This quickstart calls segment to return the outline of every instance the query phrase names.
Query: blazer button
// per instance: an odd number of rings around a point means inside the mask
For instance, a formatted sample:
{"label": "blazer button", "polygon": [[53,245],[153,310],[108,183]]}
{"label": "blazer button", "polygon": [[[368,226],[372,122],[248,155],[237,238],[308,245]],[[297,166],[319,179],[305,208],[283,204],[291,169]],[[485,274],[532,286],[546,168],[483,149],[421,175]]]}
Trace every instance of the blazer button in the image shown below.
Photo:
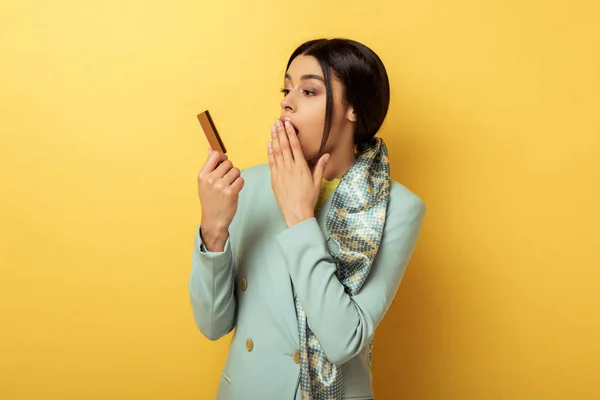
{"label": "blazer button", "polygon": [[300,364],[301,360],[300,356],[300,352],[299,351],[295,351],[293,355],[293,360],[296,364]]}
{"label": "blazer button", "polygon": [[242,277],[240,283],[241,289],[242,291],[246,291],[247,287],[247,280],[244,276],[243,279]]}
{"label": "blazer button", "polygon": [[249,338],[248,338],[245,343],[245,349],[249,352],[253,350],[253,341]]}

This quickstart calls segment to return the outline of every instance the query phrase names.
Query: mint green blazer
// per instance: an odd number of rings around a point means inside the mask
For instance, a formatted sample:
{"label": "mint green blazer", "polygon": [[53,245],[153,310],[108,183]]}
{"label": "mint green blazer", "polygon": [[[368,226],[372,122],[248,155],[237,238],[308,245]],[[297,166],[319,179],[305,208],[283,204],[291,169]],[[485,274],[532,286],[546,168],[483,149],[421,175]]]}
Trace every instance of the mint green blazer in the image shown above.
{"label": "mint green blazer", "polygon": [[201,333],[210,340],[217,340],[235,329],[219,384],[217,400],[300,400],[299,334],[293,297],[295,292],[303,305],[311,329],[318,339],[326,356],[331,362],[342,365],[345,399],[373,399],[372,378],[368,363],[368,343],[392,302],[416,243],[425,211],[424,202],[400,183],[392,181],[386,220],[380,248],[365,284],[357,295],[350,296],[336,277],[336,266],[330,253],[339,251],[335,241],[330,238],[325,227],[326,217],[333,198],[333,193],[314,217],[287,228],[271,187],[270,169],[266,163],[241,170],[246,184],[240,193],[238,209],[229,229],[229,235],[223,252],[210,252],[205,249],[200,236],[200,224],[196,228],[189,284],[189,293],[195,322]]}

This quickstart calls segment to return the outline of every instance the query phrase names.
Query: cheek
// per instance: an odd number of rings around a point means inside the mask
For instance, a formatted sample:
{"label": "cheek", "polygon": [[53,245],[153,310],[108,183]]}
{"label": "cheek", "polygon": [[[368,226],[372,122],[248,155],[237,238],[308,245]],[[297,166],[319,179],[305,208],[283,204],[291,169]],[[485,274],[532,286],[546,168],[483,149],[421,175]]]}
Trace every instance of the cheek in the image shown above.
{"label": "cheek", "polygon": [[323,133],[325,120],[325,104],[324,102],[321,104],[315,104],[310,111],[309,118],[309,123],[308,136],[310,136],[311,140],[316,140],[319,144]]}
{"label": "cheek", "polygon": [[317,156],[320,145],[322,133],[315,134],[313,130],[311,133],[303,132],[298,138],[305,159],[309,160]]}
{"label": "cheek", "polygon": [[317,156],[320,146],[323,133],[325,117],[325,101],[320,102],[315,102],[303,108],[303,123],[300,134],[298,138],[304,154],[305,158],[310,159]]}

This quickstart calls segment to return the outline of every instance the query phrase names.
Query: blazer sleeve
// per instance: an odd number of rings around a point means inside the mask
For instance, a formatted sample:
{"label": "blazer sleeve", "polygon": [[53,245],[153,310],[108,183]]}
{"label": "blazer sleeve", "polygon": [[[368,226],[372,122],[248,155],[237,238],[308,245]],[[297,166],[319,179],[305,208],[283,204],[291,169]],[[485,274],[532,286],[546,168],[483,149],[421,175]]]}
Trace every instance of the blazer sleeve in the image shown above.
{"label": "blazer sleeve", "polygon": [[242,200],[244,196],[240,193],[237,212],[229,228],[229,236],[222,252],[211,252],[206,249],[200,235],[201,224],[198,224],[195,234],[192,258],[192,270],[189,277],[189,294],[195,323],[202,334],[210,340],[217,340],[232,331],[236,322],[236,300],[234,287],[236,270],[235,259],[235,249],[236,237],[238,236],[242,210]]}
{"label": "blazer sleeve", "polygon": [[396,293],[405,270],[415,246],[425,212],[425,206],[422,200],[411,193],[392,209],[388,208],[388,212],[378,253],[371,268],[369,275],[360,291],[354,297],[348,294],[336,275],[336,266],[327,246],[322,232],[315,218],[308,219],[287,229],[278,235],[277,240],[286,258],[287,265],[294,287],[306,314],[310,328],[317,338],[327,358],[334,364],[342,364],[359,354],[362,349],[368,342],[390,306]]}

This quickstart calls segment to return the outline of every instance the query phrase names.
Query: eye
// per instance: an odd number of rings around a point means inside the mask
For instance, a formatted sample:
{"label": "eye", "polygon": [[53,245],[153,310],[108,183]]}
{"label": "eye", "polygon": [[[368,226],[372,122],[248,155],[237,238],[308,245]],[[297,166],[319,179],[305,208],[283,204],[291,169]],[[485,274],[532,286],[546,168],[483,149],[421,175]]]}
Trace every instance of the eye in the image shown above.
{"label": "eye", "polygon": [[304,94],[308,96],[312,96],[316,95],[316,92],[315,91],[307,90],[303,90]]}
{"label": "eye", "polygon": [[284,95],[284,97],[288,95],[290,91],[291,90],[287,89],[284,88],[280,90]]}

